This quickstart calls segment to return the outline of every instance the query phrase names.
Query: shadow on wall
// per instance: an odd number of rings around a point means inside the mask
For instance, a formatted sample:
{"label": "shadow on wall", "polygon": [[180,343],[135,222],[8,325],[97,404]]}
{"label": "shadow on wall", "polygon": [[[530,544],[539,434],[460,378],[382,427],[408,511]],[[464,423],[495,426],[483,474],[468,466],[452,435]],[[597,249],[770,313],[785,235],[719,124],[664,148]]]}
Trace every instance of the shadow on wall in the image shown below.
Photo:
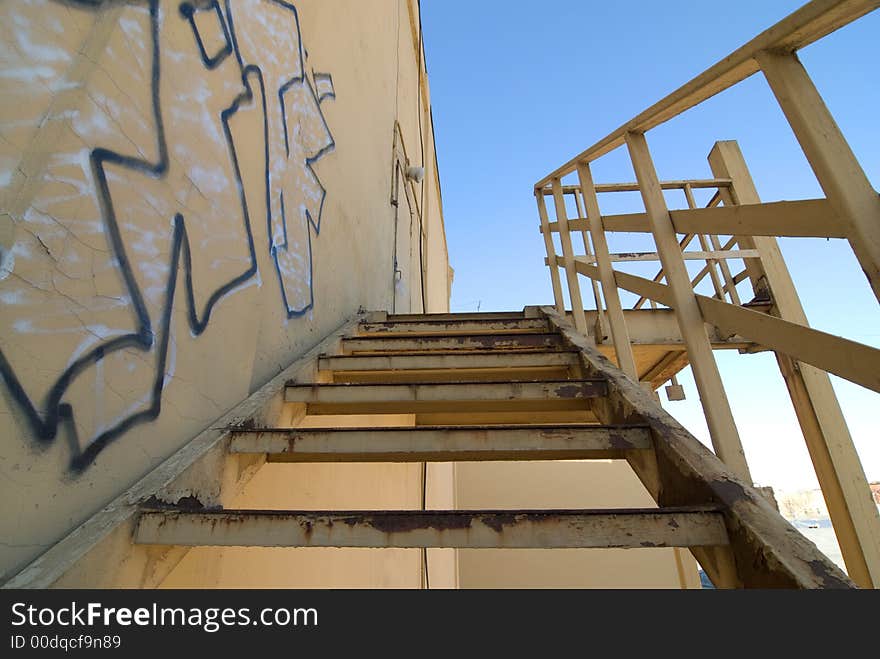
{"label": "shadow on wall", "polygon": [[[0,250],[0,372],[13,400],[27,418],[38,443],[47,445],[63,433],[72,445],[71,471],[78,473],[90,466],[99,452],[133,426],[159,417],[163,387],[173,374],[175,353],[170,324],[176,295],[182,294],[192,335],[204,333],[216,305],[245,286],[259,285],[270,273],[259,272],[258,254],[267,249],[288,319],[301,316],[313,308],[311,233],[319,235],[325,191],[311,166],[335,147],[320,104],[335,97],[331,75],[310,71],[295,5],[277,0],[173,1],[29,0],[2,4],[0,19],[14,35],[6,49],[3,87],[14,86],[17,99],[25,98],[19,115],[0,120],[0,131],[14,139],[14,131],[31,130],[31,136],[15,159],[0,159],[0,186],[10,186],[12,203],[0,213],[12,226],[0,227]],[[268,244],[256,244],[231,126],[240,112],[261,110],[265,153],[265,201]],[[17,169],[42,133],[53,136],[35,183]],[[88,377],[97,412],[78,413],[68,401],[71,387]],[[98,63],[85,62],[87,50],[100,46]],[[110,391],[123,374],[126,392]],[[68,35],[81,33],[83,46]],[[177,290],[179,266],[183,289]]]}

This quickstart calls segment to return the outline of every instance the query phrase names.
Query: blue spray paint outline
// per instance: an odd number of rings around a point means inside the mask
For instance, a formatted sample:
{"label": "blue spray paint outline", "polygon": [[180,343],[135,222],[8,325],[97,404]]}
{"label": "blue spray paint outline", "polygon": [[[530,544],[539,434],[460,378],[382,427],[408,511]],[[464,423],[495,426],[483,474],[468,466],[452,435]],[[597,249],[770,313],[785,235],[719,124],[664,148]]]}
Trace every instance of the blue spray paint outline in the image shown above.
{"label": "blue spray paint outline", "polygon": [[[270,254],[274,262],[283,301],[288,319],[301,317],[314,308],[314,269],[311,232],[307,231],[307,250],[309,266],[309,303],[299,309],[292,308],[288,300],[284,279],[278,257],[278,249],[288,250],[289,244],[287,238],[287,220],[282,201],[282,221],[284,242],[280,245],[272,244],[272,222],[268,116],[265,92],[263,97],[263,107],[265,147],[267,230]],[[306,51],[303,43],[298,12],[294,5],[284,0],[266,0],[293,13],[297,32],[301,75],[295,76],[286,81],[279,89],[277,95],[281,110],[285,144],[285,155],[290,156],[289,134],[284,94],[296,84],[302,84],[307,88],[318,107],[322,104],[306,74]],[[327,134],[330,138],[330,143],[311,157],[305,159],[306,170],[313,176],[321,192],[317,221],[312,218],[311,213],[306,209],[306,218],[308,223],[314,230],[316,237],[320,235],[320,227],[326,195],[326,191],[313,167],[314,163],[335,149],[335,140],[323,114],[319,113],[320,119]],[[245,65],[238,42],[230,0],[225,0],[226,11],[233,50],[242,70],[253,68],[259,71],[262,85],[262,72],[254,65]],[[318,74],[330,80],[332,89],[332,77],[328,74]],[[335,89],[331,97],[335,99]],[[283,201],[283,190],[281,196]]]}
{"label": "blue spray paint outline", "polygon": [[[190,2],[183,2],[179,8],[181,15],[189,20],[193,32],[204,64],[207,69],[212,70],[221,64],[232,52],[231,38],[219,4],[218,0],[213,0],[206,4],[195,5]],[[225,44],[214,56],[208,56],[199,30],[195,22],[195,16],[196,12],[211,10],[215,11],[218,21],[223,33]]]}
{"label": "blue spray paint outline", "polygon": [[[148,353],[154,345],[156,336],[141,290],[134,276],[121,235],[106,174],[106,165],[115,165],[154,179],[161,179],[168,171],[169,159],[160,99],[161,59],[159,39],[159,0],[129,0],[129,4],[145,4],[149,7],[152,73],[151,77],[152,111],[155,128],[158,158],[155,163],[125,155],[100,147],[94,148],[88,155],[106,234],[133,307],[137,331],[98,344],[67,367],[56,380],[46,396],[46,416],[44,420],[22,385],[9,361],[0,348],[0,375],[23,412],[40,444],[47,445],[57,437],[60,426],[64,426],[70,437],[72,455],[69,469],[79,474],[92,464],[101,451],[135,425],[155,420],[160,415],[177,282],[182,257],[188,323],[194,335],[199,336],[207,329],[214,308],[225,296],[258,274],[258,265],[248,206],[236,148],[229,123],[244,102],[249,105],[255,98],[250,78],[255,77],[260,87],[264,123],[266,196],[268,201],[269,186],[268,125],[265,88],[262,72],[256,65],[244,66],[234,38],[230,13],[228,29],[217,0],[192,11],[213,8],[217,11],[228,45],[213,57],[207,56],[192,13],[188,17],[181,4],[181,14],[190,21],[203,63],[209,69],[216,68],[235,48],[244,89],[220,115],[242,208],[242,217],[252,264],[247,270],[214,291],[205,303],[200,319],[196,309],[192,272],[192,254],[184,215],[176,212],[172,219],[171,252],[168,280],[165,291],[165,307],[160,317],[156,373],[148,407],[125,417],[81,449],[76,431],[73,406],[61,401],[75,377],[114,352],[132,347]],[[312,174],[311,164],[331,150],[335,143],[323,115],[319,112],[332,144],[305,162]],[[101,0],[56,0],[63,4],[94,8],[103,4]],[[310,271],[310,306],[301,312],[291,315],[282,284],[281,290],[289,317],[303,314],[314,304]],[[326,192],[315,174],[322,191],[321,207],[317,224],[307,215],[317,235]],[[287,3],[270,0],[293,11],[299,33],[299,18],[295,8]],[[309,236],[309,253],[311,266],[311,236]],[[304,82],[311,88],[307,78],[303,75]]]}
{"label": "blue spray paint outline", "polygon": [[324,100],[329,99],[335,100],[336,96],[331,74],[327,73],[318,73],[313,70],[313,78],[317,86],[319,81],[329,81],[329,91],[322,93],[317,96],[318,104],[323,103]]}

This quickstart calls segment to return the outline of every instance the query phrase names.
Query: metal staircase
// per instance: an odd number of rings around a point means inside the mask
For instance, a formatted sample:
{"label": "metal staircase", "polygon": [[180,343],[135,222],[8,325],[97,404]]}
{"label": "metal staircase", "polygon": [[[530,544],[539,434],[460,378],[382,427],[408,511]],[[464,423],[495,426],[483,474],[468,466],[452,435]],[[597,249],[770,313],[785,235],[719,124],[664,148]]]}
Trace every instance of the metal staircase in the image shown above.
{"label": "metal staircase", "polygon": [[[192,546],[477,548],[616,548],[681,547],[691,550],[715,584],[721,587],[852,587],[846,576],[777,514],[756,490],[740,480],[659,406],[653,395],[624,375],[553,309],[530,307],[520,313],[407,316],[365,314],[320,345],[108,507],[20,573],[7,586],[81,585],[89,564],[134,564],[143,575],[138,585],[156,585]],[[626,459],[657,502],[659,508],[594,510],[340,511],[236,510],[222,505],[263,462],[428,462],[432,461]],[[264,422],[298,406],[309,415],[385,413],[418,415],[419,426],[387,428],[273,428]]]}

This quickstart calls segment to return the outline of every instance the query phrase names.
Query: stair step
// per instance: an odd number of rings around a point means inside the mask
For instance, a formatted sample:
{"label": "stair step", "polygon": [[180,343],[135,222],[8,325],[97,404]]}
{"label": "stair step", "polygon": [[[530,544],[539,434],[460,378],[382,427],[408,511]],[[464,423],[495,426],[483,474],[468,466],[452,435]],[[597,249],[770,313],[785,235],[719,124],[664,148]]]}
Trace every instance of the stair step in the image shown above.
{"label": "stair step", "polygon": [[438,351],[425,353],[403,353],[399,354],[320,356],[319,361],[319,371],[347,372],[413,370],[456,370],[463,371],[472,370],[534,368],[574,366],[580,363],[577,351],[543,351],[510,353],[486,352],[471,352],[464,354],[457,351]]}
{"label": "stair step", "polygon": [[[381,312],[361,314],[332,333],[118,496],[2,584],[4,588],[91,587],[157,587],[190,546],[543,548],[562,547],[690,547],[715,583],[723,587],[852,588],[846,575],[776,513],[754,489],[731,473],[708,449],[669,416],[646,391],[607,361],[588,337],[579,334],[554,308],[534,308],[522,312],[391,316]],[[262,462],[411,462],[475,460],[597,459],[626,458],[654,500],[664,503],[714,502],[712,507],[619,510],[355,511],[224,510],[218,506],[246,486]],[[386,428],[245,429],[263,419],[278,418],[283,400],[299,402],[300,408],[286,413],[341,414],[416,413],[419,426]],[[459,320],[483,323],[545,317],[556,333],[512,332],[420,337],[416,331],[356,336],[362,323],[410,323],[409,330],[424,330],[417,324]],[[412,382],[311,384],[320,365],[322,380],[362,374],[377,378],[425,378]],[[483,368],[479,381],[430,382],[432,376],[473,378]],[[529,369],[543,370],[540,379],[512,382]],[[360,354],[335,356],[341,345]],[[630,424],[637,419],[642,425],[599,426],[597,422]],[[570,379],[585,372],[591,377]]]}
{"label": "stair step", "polygon": [[243,454],[266,454],[268,462],[419,462],[624,459],[628,453],[652,449],[651,434],[646,426],[595,426],[573,425],[543,426],[500,426],[470,426],[319,429],[261,429],[233,431],[229,452]]}
{"label": "stair step", "polygon": [[549,329],[548,322],[544,319],[535,318],[531,319],[515,318],[514,319],[444,320],[419,320],[376,322],[365,322],[360,324],[358,328],[359,332],[370,334],[390,334],[394,335],[405,334],[435,334],[442,333],[448,335],[483,333],[547,333]]}
{"label": "stair step", "polygon": [[526,382],[470,382],[371,384],[350,383],[336,384],[288,384],[285,391],[285,403],[307,403],[309,414],[391,414],[429,412],[453,412],[536,411],[586,409],[588,399],[607,396],[607,383],[602,379],[581,379]]}
{"label": "stair step", "polygon": [[715,507],[687,507],[656,509],[441,511],[293,511],[224,510],[218,511],[143,510],[134,536],[137,544],[184,546],[436,548],[623,548],[719,546],[729,544],[723,516]]}
{"label": "stair step", "polygon": [[343,352],[348,353],[368,353],[388,351],[407,352],[423,352],[436,350],[473,351],[501,350],[505,351],[528,350],[545,352],[549,349],[567,349],[561,335],[553,333],[485,334],[474,333],[456,336],[430,335],[415,337],[388,335],[346,337],[343,341]]}
{"label": "stair step", "polygon": [[389,353],[366,355],[322,356],[318,363],[319,371],[332,373],[334,382],[425,382],[487,380],[540,380],[565,379],[583,371],[578,355],[574,352],[472,352],[463,354],[455,351],[420,353]]}
{"label": "stair step", "polygon": [[498,320],[521,319],[529,317],[538,317],[538,315],[530,316],[526,315],[523,311],[499,311],[495,312],[441,313],[419,314],[387,314],[386,320],[394,322],[409,322],[455,320]]}

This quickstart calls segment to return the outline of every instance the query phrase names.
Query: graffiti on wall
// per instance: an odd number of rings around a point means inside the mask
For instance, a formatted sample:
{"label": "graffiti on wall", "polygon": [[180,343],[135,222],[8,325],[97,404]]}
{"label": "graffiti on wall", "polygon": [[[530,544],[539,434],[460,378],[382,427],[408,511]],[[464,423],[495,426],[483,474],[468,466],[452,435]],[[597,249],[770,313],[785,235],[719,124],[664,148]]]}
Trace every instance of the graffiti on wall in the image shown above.
{"label": "graffiti on wall", "polygon": [[[11,399],[26,418],[38,442],[51,443],[63,434],[72,446],[71,470],[84,471],[103,449],[137,424],[155,420],[161,412],[163,388],[174,374],[176,347],[171,324],[176,310],[182,313],[194,337],[206,332],[216,307],[235,292],[273,276],[278,280],[285,317],[294,319],[313,309],[312,240],[319,232],[326,193],[312,166],[336,146],[320,106],[335,96],[331,75],[311,70],[295,5],[279,0],[167,1],[31,0],[0,5],[0,46],[5,64],[0,83],[7,100],[0,113],[0,305],[0,373]],[[240,116],[251,111],[262,113],[264,218],[252,216],[243,178],[234,128]],[[259,252],[266,251],[275,273],[259,272]]]}

